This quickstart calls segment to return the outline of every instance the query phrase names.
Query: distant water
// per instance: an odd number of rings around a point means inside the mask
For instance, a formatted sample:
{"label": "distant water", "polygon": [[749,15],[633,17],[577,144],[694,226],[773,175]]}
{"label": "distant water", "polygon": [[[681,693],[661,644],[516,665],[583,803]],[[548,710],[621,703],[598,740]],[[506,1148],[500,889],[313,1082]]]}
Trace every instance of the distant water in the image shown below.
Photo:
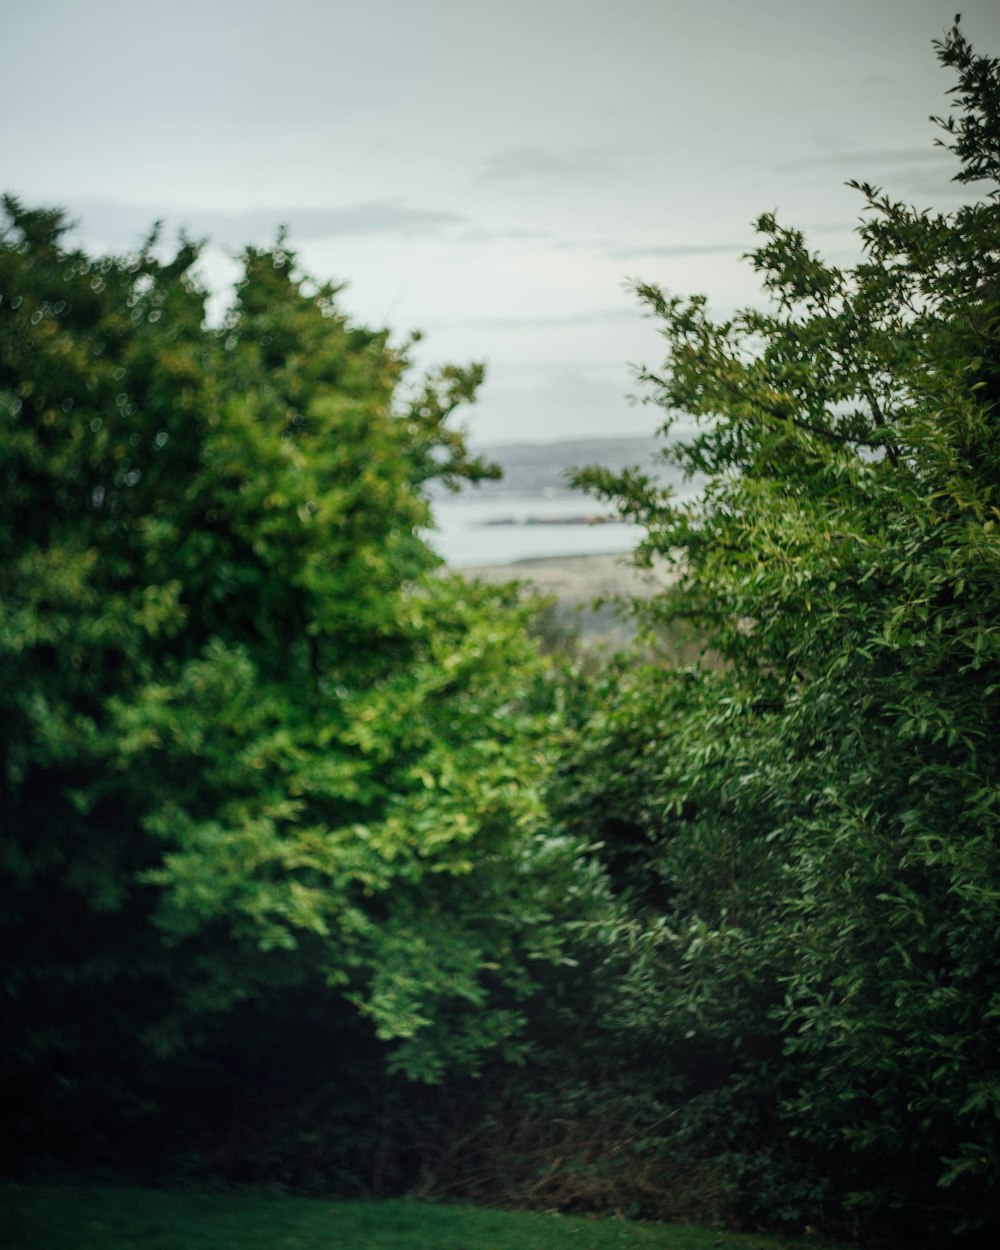
{"label": "distant water", "polygon": [[[616,472],[634,465],[673,492],[678,500],[696,494],[699,487],[657,455],[657,440],[650,437],[627,437],[556,442],[497,445],[474,448],[502,469],[503,480],[483,482],[452,496],[439,487],[431,491],[436,528],[425,535],[429,542],[451,566],[503,564],[522,559],[621,553],[633,550],[641,536],[641,527],[617,521],[594,524],[557,524],[559,518],[608,515],[609,506],[566,484],[575,466],[598,463]],[[529,518],[548,520],[548,524],[525,524]]]}
{"label": "distant water", "polygon": [[[502,564],[522,559],[627,552],[635,546],[641,532],[636,526],[613,520],[597,524],[558,524],[558,518],[606,514],[606,507],[588,497],[569,493],[543,494],[504,492],[481,497],[461,495],[434,500],[436,528],[425,534],[429,543],[451,566]],[[524,524],[530,518],[552,518],[542,525]],[[514,524],[497,524],[511,520]]]}

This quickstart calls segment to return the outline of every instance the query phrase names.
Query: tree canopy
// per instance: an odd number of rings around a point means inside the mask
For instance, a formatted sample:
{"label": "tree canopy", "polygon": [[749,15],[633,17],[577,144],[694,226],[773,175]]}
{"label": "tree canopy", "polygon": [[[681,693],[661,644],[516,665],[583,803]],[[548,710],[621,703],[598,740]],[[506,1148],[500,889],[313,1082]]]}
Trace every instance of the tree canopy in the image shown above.
{"label": "tree canopy", "polygon": [[514,596],[443,575],[420,530],[429,522],[427,482],[475,480],[494,471],[471,456],[448,418],[477,389],[481,368],[452,368],[401,391],[409,361],[384,332],[351,325],[337,309],[335,289],[305,280],[286,246],[246,251],[234,303],[220,325],[207,325],[193,244],[165,259],[155,234],[132,256],[92,257],[66,244],[61,213],[27,209],[8,196],[0,245],[0,710],[4,728],[2,775],[5,991],[20,1028],[7,1058],[18,1091],[40,1082],[49,1101],[109,1085],[109,1061],[135,1102],[135,1072],[207,1043],[242,1003],[280,1017],[282,996],[308,989],[335,1022],[359,1013],[409,1074],[437,1081],[445,1070],[476,1070],[486,1052],[520,1057],[524,1004],[535,990],[531,968],[563,957],[550,903],[573,891],[571,848],[547,835],[538,788],[549,766],[552,704]]}
{"label": "tree canopy", "polygon": [[699,670],[683,673],[631,667],[593,723],[572,805],[581,824],[603,821],[619,881],[643,909],[647,955],[627,972],[635,1026],[703,1067],[703,1089],[725,1087],[765,1141],[792,1137],[858,1208],[883,1212],[903,1206],[915,1224],[957,1211],[974,1223],[999,1175],[997,1024],[1000,1014],[1000,632],[1000,61],[975,54],[956,26],[937,46],[941,62],[957,71],[957,117],[939,123],[959,162],[958,183],[984,185],[982,198],[946,213],[919,210],[861,183],[860,259],[848,268],[828,264],[771,213],[756,222],[761,241],[750,256],[769,303],[718,321],[704,300],[639,286],[667,341],[666,362],[643,375],[670,435],[679,413],[696,419],[696,433],[668,440],[664,455],[708,482],[698,502],[677,505],[647,477],[593,471],[583,477],[646,527],[638,558],[671,562],[679,581],[651,606],[653,624],[694,627],[713,654]]}

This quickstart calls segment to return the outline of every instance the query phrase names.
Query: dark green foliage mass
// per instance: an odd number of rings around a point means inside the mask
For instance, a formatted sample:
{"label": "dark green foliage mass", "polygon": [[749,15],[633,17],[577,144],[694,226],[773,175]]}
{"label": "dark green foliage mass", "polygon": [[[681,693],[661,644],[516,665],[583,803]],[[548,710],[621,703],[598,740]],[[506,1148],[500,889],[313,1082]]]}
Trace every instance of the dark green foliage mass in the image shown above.
{"label": "dark green foliage mass", "polygon": [[551,917],[580,880],[571,846],[544,836],[540,791],[551,757],[553,705],[513,595],[443,576],[418,531],[430,519],[425,484],[490,476],[446,421],[475,392],[482,370],[450,368],[401,397],[407,355],[337,312],[334,288],[308,284],[285,247],[247,251],[235,301],[221,326],[207,326],[192,245],[163,260],[155,237],[134,256],[93,258],[67,245],[60,213],[27,209],[8,197],[0,249],[0,690],[3,882],[7,1091],[25,1113],[16,1132],[114,1135],[151,1105],[175,1066],[210,1053],[226,1075],[256,1054],[258,1081],[302,1021],[351,1067],[363,1050],[423,1080],[478,1068],[485,1053],[522,1059],[524,1007],[537,989],[532,969],[561,959],[561,928]]}
{"label": "dark green foliage mass", "polygon": [[697,433],[671,442],[667,455],[688,472],[708,476],[701,502],[681,506],[642,475],[591,472],[586,479],[647,528],[639,558],[663,557],[677,568],[677,587],[652,605],[653,622],[694,623],[714,652],[714,662],[684,674],[634,666],[609,684],[568,785],[571,819],[604,835],[605,855],[633,917],[621,928],[636,950],[624,978],[623,1011],[645,1044],[687,1075],[694,1104],[716,1108],[705,1137],[774,1214],[781,1212],[760,1169],[778,1166],[791,1219],[810,1207],[788,1202],[797,1170],[815,1218],[841,1204],[866,1226],[959,1229],[995,1219],[1000,1175],[1000,283],[1000,61],[975,55],[956,26],[938,47],[940,60],[957,72],[957,118],[941,125],[959,161],[958,181],[982,187],[982,198],[950,213],[920,211],[862,184],[861,260],[839,269],[808,250],[802,234],[767,214],[756,223],[762,240],[751,256],[770,304],[713,321],[703,300],[639,288],[668,342],[665,366],[644,375],[669,429],[679,412],[697,418]]}

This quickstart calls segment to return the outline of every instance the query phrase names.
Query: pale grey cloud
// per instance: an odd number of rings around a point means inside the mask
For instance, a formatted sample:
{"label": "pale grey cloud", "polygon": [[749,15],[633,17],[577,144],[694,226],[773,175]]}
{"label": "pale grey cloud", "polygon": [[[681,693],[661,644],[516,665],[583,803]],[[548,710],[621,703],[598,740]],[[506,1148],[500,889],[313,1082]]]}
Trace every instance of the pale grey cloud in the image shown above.
{"label": "pale grey cloud", "polygon": [[206,236],[216,243],[249,243],[273,240],[280,226],[287,227],[292,243],[349,235],[391,234],[406,237],[431,236],[468,220],[462,215],[450,211],[412,208],[397,198],[339,207],[307,208],[290,206],[236,211],[152,207],[115,201],[81,200],[66,207],[83,235],[120,245],[130,244],[148,233],[154,221],[161,220],[167,233],[183,230],[196,237]]}
{"label": "pale grey cloud", "polygon": [[553,239],[551,231],[523,228],[494,229],[473,227],[463,231],[455,237],[455,242],[462,244],[477,244],[511,240],[518,241],[543,241]]}
{"label": "pale grey cloud", "polygon": [[553,249],[560,251],[584,251],[588,250],[606,252],[612,245],[612,241],[606,237],[583,237],[581,238],[561,238],[553,242]]}
{"label": "pale grey cloud", "polygon": [[437,234],[446,227],[462,224],[467,218],[452,211],[412,208],[396,198],[340,208],[317,209],[257,210],[232,216],[225,224],[232,231],[238,233],[251,229],[264,229],[276,221],[288,226],[293,237],[312,239],[359,234],[397,234],[411,237]]}
{"label": "pale grey cloud", "polygon": [[739,255],[747,249],[747,243],[720,243],[662,245],[640,244],[608,248],[607,255],[614,259],[653,258],[677,258],[714,255]]}
{"label": "pale grey cloud", "polygon": [[939,202],[941,207],[951,207],[974,196],[975,192],[952,180],[959,167],[955,156],[940,142],[933,142],[923,146],[833,151],[804,158],[794,163],[784,163],[774,166],[776,170],[787,172],[797,169],[809,171],[834,171],[842,178],[868,182],[883,189],[890,198],[926,197]]}
{"label": "pale grey cloud", "polygon": [[494,180],[505,180],[542,175],[562,175],[576,171],[575,165],[548,149],[536,146],[520,146],[502,149],[487,159],[483,168],[483,177]]}
{"label": "pale grey cloud", "polygon": [[628,161],[629,146],[619,141],[614,145],[601,144],[579,146],[568,152],[557,151],[552,148],[535,145],[512,146],[496,151],[483,162],[481,177],[488,181],[513,181],[525,179],[535,179],[555,181],[611,173]]}
{"label": "pale grey cloud", "polygon": [[901,148],[861,149],[830,151],[774,165],[775,170],[786,171],[804,167],[827,167],[854,164],[867,166],[874,165],[881,167],[908,167],[917,164],[941,165],[944,149],[931,143],[926,145]]}
{"label": "pale grey cloud", "polygon": [[925,200],[943,209],[951,208],[975,195],[952,180],[959,167],[953,155],[942,146],[933,142],[926,145],[859,149],[832,149],[822,152],[815,151],[796,160],[776,163],[771,166],[772,171],[786,180],[793,178],[799,186],[828,187],[831,181],[839,185],[852,181],[867,182],[885,191],[890,199]]}
{"label": "pale grey cloud", "polygon": [[[461,324],[487,329],[539,329],[594,325],[613,321],[636,320],[640,315],[631,307],[621,307],[575,312],[558,313],[549,315],[473,318]],[[431,323],[428,328],[434,330],[445,328],[447,323]]]}

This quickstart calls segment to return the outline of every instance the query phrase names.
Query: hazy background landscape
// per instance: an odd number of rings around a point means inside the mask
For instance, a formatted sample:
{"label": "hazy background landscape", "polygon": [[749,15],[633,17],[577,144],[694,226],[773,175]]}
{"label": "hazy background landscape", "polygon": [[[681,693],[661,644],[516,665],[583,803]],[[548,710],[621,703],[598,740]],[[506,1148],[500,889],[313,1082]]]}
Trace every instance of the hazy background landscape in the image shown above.
{"label": "hazy background landscape", "polygon": [[571,484],[572,471],[596,464],[614,470],[637,467],[682,498],[694,493],[698,485],[684,480],[680,472],[663,461],[656,438],[634,436],[617,438],[479,445],[474,449],[503,470],[503,478],[464,487],[456,494],[437,487],[434,493],[435,528],[430,535],[430,542],[453,567],[488,565],[533,558],[619,553],[631,550],[638,536],[635,526],[622,522],[611,507]]}

